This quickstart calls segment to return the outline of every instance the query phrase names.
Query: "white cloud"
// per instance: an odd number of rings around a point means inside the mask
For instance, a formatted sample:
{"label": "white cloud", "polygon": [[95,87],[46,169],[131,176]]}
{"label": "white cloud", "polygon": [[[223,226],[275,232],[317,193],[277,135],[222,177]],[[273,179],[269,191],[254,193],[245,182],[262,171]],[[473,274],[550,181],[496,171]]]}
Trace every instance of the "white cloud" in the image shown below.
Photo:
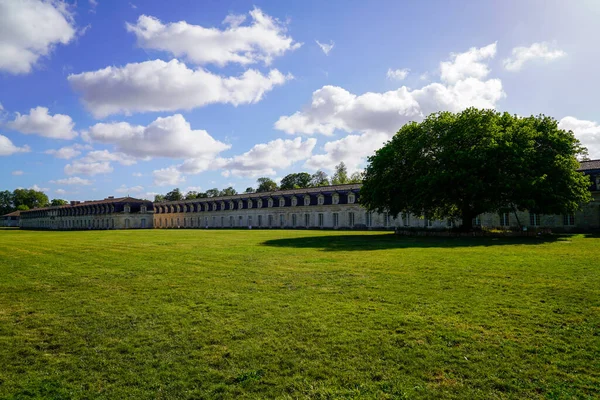
{"label": "white cloud", "polygon": [[314,169],[319,168],[331,170],[338,162],[343,161],[352,169],[358,169],[365,157],[371,154],[395,133],[401,126],[410,121],[419,121],[431,113],[439,111],[448,111],[457,112],[471,106],[482,108],[494,108],[497,102],[505,96],[500,79],[483,80],[489,72],[488,67],[479,60],[491,57],[495,54],[495,43],[480,49],[473,48],[464,53],[451,55],[451,61],[442,63],[441,72],[443,83],[431,83],[419,89],[413,89],[403,86],[396,90],[380,93],[372,92],[356,95],[340,87],[334,86],[324,86],[313,93],[311,103],[303,110],[288,116],[281,116],[274,127],[289,134],[316,134],[333,135],[337,130],[353,134],[325,144],[325,153],[314,155],[305,163],[306,167]]}
{"label": "white cloud", "polygon": [[81,154],[81,150],[88,150],[92,147],[88,145],[74,144],[75,145],[63,147],[59,149],[49,149],[43,153],[53,155],[57,158],[64,159],[69,159],[74,158]]}
{"label": "white cloud", "polygon": [[282,56],[285,52],[297,49],[301,44],[295,43],[291,37],[285,35],[286,27],[277,20],[265,14],[260,9],[256,8],[250,12],[251,22],[248,26],[241,26],[245,19],[243,15],[228,15],[223,22],[228,27],[222,31],[216,28],[207,28],[197,25],[191,25],[184,21],[164,24],[157,18],[145,15],[140,16],[136,24],[126,23],[127,30],[135,34],[139,46],[146,49],[166,51],[178,58],[184,57],[191,62],[201,65],[212,64],[223,66],[229,63],[237,63],[245,65],[263,62],[268,65],[276,57]]}
{"label": "white cloud", "polygon": [[122,165],[129,166],[134,164],[137,162],[136,158],[126,154],[122,153],[112,153],[107,150],[101,150],[97,151],[92,151],[87,153],[80,161],[86,163],[92,163],[108,161],[113,161],[118,162]]}
{"label": "white cloud", "polygon": [[188,110],[214,103],[224,103],[236,105],[254,103],[261,100],[265,93],[293,78],[274,69],[265,75],[251,68],[238,77],[224,77],[202,69],[191,70],[183,63],[177,60],[166,61],[154,60],[140,63],[134,63],[121,67],[108,67],[100,70],[69,75],[68,79],[73,88],[82,94],[82,99],[85,105],[96,117],[101,118],[118,113],[130,114],[136,112]]}
{"label": "white cloud", "polygon": [[317,40],[314,41],[318,43],[317,44],[321,49],[326,56],[328,56],[330,51],[334,49],[332,48],[336,45],[335,44],[333,40],[328,44],[326,43],[322,43]]}
{"label": "white cloud", "polygon": [[128,187],[125,185],[120,185],[122,186],[115,190],[115,192],[120,193],[128,193],[126,194],[133,193],[139,193],[143,191],[145,189],[141,186],[138,186]]}
{"label": "white cloud", "polygon": [[205,157],[211,159],[220,152],[230,148],[230,146],[215,139],[204,130],[193,130],[190,125],[180,113],[169,117],[158,118],[147,126],[131,125],[125,122],[113,123],[99,123],[93,126],[84,135],[87,139],[98,142],[114,144],[119,152],[138,158],[148,157],[193,158]]}
{"label": "white cloud", "polygon": [[32,189],[36,191],[47,192],[51,191],[50,190],[49,188],[45,188],[41,187],[36,184],[29,188]]}
{"label": "white cloud", "polygon": [[388,79],[397,80],[403,80],[407,77],[411,70],[407,68],[401,69],[392,70],[390,67],[387,72],[387,77]]}
{"label": "white cloud", "polygon": [[202,190],[203,189],[199,186],[188,186],[183,192],[183,193],[187,193],[191,191],[196,192],[201,192]]}
{"label": "white cloud", "polygon": [[[292,140],[277,139],[267,143],[255,145],[252,149],[243,154],[226,159],[221,159],[220,165],[225,171],[225,176],[234,175],[232,176],[253,177],[276,174],[276,169],[287,168],[297,161],[304,160],[311,156],[313,150],[316,144],[316,139],[310,138],[303,142],[300,137]],[[186,166],[185,162],[181,168],[185,171]]]}
{"label": "white cloud", "polygon": [[509,71],[517,71],[521,69],[525,63],[534,60],[540,60],[548,62],[564,57],[567,53],[559,49],[552,49],[553,45],[546,42],[541,42],[539,43],[534,43],[528,47],[515,47],[512,51],[512,57],[507,58],[503,61],[505,69]]}
{"label": "white cloud", "polygon": [[136,173],[132,173],[132,176],[137,177],[142,177],[143,175],[143,174],[138,172]]}
{"label": "white cloud", "polygon": [[24,171],[20,170],[15,170],[10,173],[14,176],[20,176],[24,175]]}
{"label": "white cloud", "polygon": [[67,45],[75,36],[76,31],[73,20],[66,3],[58,0],[52,1],[28,0],[0,0],[0,69],[12,74],[25,74],[30,72],[40,57],[50,55],[55,45],[60,44]]}
{"label": "white cloud", "polygon": [[64,168],[64,172],[68,175],[78,175],[78,174],[91,176],[99,174],[107,174],[113,171],[113,168],[108,161],[100,162],[95,162],[89,163],[83,162],[79,160],[75,160],[72,164],[67,164]]}
{"label": "white cloud", "polygon": [[14,145],[10,139],[6,136],[0,135],[0,156],[5,156],[10,155],[21,152],[29,152],[30,150],[29,146],[26,145],[22,147],[18,147]]}
{"label": "white cloud", "polygon": [[558,125],[560,129],[571,130],[584,146],[588,148],[590,158],[595,159],[600,159],[600,126],[597,122],[586,120],[580,120],[572,116],[568,116],[561,119]]}
{"label": "white cloud", "polygon": [[90,13],[94,13],[96,12],[96,8],[98,4],[97,0],[88,0],[90,7],[89,11]]}
{"label": "white cloud", "polygon": [[169,167],[162,169],[153,171],[154,185],[160,186],[164,186],[168,185],[175,186],[181,183],[185,182],[185,177],[183,177],[180,171],[175,167]]}
{"label": "white cloud", "polygon": [[55,180],[51,180],[50,183],[54,184],[63,185],[91,185],[92,181],[78,177],[71,177],[62,179]]}
{"label": "white cloud", "polygon": [[57,139],[72,139],[76,137],[78,133],[73,130],[75,124],[69,115],[57,114],[53,116],[48,113],[48,108],[44,107],[37,107],[31,109],[29,114],[22,115],[18,113],[15,119],[7,124],[8,127],[23,134],[35,134],[46,137]]}
{"label": "white cloud", "polygon": [[481,48],[472,47],[466,52],[455,54],[451,54],[451,60],[440,64],[441,76],[442,81],[452,84],[470,77],[479,79],[483,79],[488,75],[490,71],[487,65],[482,61],[489,58],[493,58],[496,54],[496,42]]}
{"label": "white cloud", "polygon": [[65,189],[59,188],[53,191],[55,192],[55,193],[62,196],[68,193],[66,192],[68,191],[63,190]]}

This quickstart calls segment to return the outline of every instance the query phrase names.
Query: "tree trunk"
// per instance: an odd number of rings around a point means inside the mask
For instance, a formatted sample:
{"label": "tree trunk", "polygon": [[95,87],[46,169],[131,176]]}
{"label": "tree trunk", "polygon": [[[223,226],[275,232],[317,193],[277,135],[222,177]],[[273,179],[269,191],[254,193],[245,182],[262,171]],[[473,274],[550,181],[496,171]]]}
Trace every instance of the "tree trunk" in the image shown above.
{"label": "tree trunk", "polygon": [[467,232],[469,232],[473,230],[473,222],[474,214],[470,209],[468,210],[463,210],[462,213],[462,221],[461,230]]}

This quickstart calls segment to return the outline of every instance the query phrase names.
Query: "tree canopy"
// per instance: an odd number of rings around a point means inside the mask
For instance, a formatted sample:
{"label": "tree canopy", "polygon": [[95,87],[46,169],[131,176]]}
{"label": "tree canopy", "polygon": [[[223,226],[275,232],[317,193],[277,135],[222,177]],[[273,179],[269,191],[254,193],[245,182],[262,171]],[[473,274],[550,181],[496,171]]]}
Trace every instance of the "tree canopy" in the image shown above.
{"label": "tree canopy", "polygon": [[169,201],[176,201],[183,200],[184,197],[182,193],[179,188],[175,188],[164,196],[164,200]]}
{"label": "tree canopy", "polygon": [[311,183],[311,175],[305,172],[301,172],[299,173],[292,173],[287,175],[281,180],[280,189],[283,190],[303,188],[309,187]]}
{"label": "tree canopy", "polygon": [[52,199],[50,203],[51,206],[59,206],[66,205],[69,203],[65,200],[61,199]]}
{"label": "tree canopy", "polygon": [[324,171],[320,170],[317,170],[311,177],[310,187],[314,187],[327,186],[330,184],[329,181],[328,176]]}
{"label": "tree canopy", "polygon": [[386,211],[395,216],[403,212],[439,219],[462,219],[463,229],[472,229],[472,219],[481,213],[524,210],[545,214],[571,213],[590,200],[589,179],[576,171],[579,165],[576,157],[586,152],[572,132],[559,129],[556,119],[542,115],[523,118],[495,111],[470,108],[460,113],[441,112],[430,115],[421,123],[414,122],[404,125],[395,136],[369,159],[361,191],[361,203],[369,210]]}
{"label": "tree canopy", "polygon": [[0,191],[0,216],[17,210],[27,210],[42,207],[46,207],[51,204],[47,196],[44,192],[31,189],[15,189],[12,193],[8,190]]}
{"label": "tree canopy", "polygon": [[274,191],[278,189],[278,187],[276,183],[271,179],[267,177],[262,177],[257,179],[258,186],[256,190],[256,192],[265,192]]}

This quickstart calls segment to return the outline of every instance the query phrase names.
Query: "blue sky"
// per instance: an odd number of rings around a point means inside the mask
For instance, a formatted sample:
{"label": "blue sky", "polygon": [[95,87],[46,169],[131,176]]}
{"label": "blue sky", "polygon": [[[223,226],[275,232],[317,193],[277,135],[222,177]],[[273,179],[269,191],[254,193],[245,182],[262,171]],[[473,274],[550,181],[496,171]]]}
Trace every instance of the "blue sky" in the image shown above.
{"label": "blue sky", "polygon": [[86,1],[0,0],[0,171],[3,189],[41,187],[52,198],[80,200],[126,195],[151,198],[179,186],[184,191],[234,186],[240,192],[264,175],[277,180],[290,172],[324,170],[329,173],[342,160],[354,171],[363,168],[367,157],[405,123],[440,110],[459,111],[469,106],[488,107],[521,115],[545,113],[559,120],[561,128],[573,130],[595,158],[600,158],[600,113],[596,105],[600,84],[596,77],[600,56],[594,39],[600,36],[600,3],[593,1],[454,1],[328,1],[283,2],[279,1]]}

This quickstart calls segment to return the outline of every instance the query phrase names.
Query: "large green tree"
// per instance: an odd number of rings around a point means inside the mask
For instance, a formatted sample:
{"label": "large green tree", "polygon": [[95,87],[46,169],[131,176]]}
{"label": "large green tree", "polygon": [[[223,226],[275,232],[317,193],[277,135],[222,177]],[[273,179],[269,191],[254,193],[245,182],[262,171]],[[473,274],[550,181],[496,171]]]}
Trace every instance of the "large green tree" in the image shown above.
{"label": "large green tree", "polygon": [[284,190],[291,189],[306,188],[310,186],[311,180],[311,175],[305,172],[298,173],[292,173],[287,175],[281,180],[280,189]]}
{"label": "large green tree", "polygon": [[327,186],[331,183],[329,183],[328,175],[323,171],[321,170],[317,170],[311,177],[310,186],[313,187]]}
{"label": "large green tree", "polygon": [[68,204],[68,203],[66,200],[62,199],[52,199],[50,203],[51,206],[62,206]]}
{"label": "large green tree", "polygon": [[220,191],[219,196],[232,196],[237,194],[237,192],[234,188],[230,186]]}
{"label": "large green tree", "polygon": [[3,190],[5,191],[0,191],[0,215],[4,215],[14,211],[15,209],[13,201],[13,193],[7,190]]}
{"label": "large green tree", "polygon": [[350,180],[348,176],[347,168],[344,162],[340,162],[335,168],[335,172],[332,178],[332,184],[335,185],[350,183]]}
{"label": "large green tree", "polygon": [[369,159],[361,191],[361,202],[370,210],[387,211],[395,216],[403,212],[441,219],[462,219],[463,230],[472,229],[472,219],[481,213],[505,210],[529,210],[544,214],[570,213],[590,200],[589,178],[578,172],[577,156],[584,154],[585,150],[572,132],[559,129],[556,120],[543,115],[523,118],[495,111],[470,108],[460,113],[443,112],[430,115],[422,122],[405,124],[395,136]]}
{"label": "large green tree", "polygon": [[45,193],[41,191],[37,191],[33,189],[15,189],[13,192],[13,206],[17,209],[23,209],[22,205],[28,208],[25,209],[30,209],[48,206],[50,204],[48,197]]}
{"label": "large green tree", "polygon": [[271,179],[267,177],[262,177],[257,179],[258,186],[256,190],[256,192],[268,192],[277,190],[278,188],[277,184]]}
{"label": "large green tree", "polygon": [[165,201],[179,201],[184,199],[184,195],[183,194],[180,190],[179,188],[175,188],[164,196]]}

